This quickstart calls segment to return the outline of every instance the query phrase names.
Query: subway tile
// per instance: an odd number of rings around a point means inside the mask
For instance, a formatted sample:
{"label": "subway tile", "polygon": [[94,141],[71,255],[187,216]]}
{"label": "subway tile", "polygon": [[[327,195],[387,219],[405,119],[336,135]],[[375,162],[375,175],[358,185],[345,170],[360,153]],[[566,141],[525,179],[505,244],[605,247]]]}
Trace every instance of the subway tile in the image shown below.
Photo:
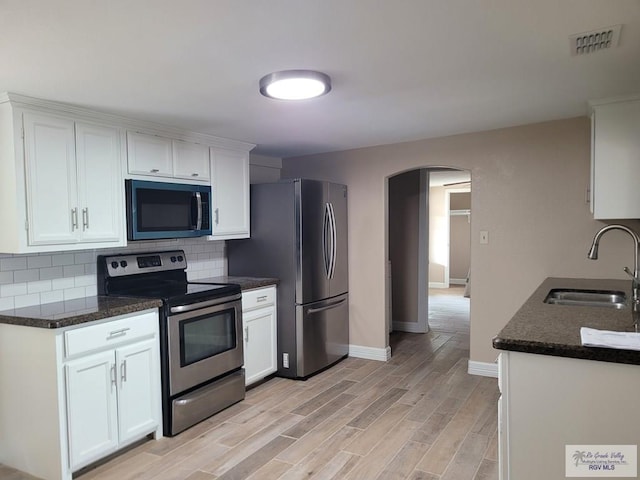
{"label": "subway tile", "polygon": [[20,283],[36,281],[40,279],[39,273],[39,269],[33,269],[31,270],[20,270],[14,271],[14,283]]}
{"label": "subway tile", "polygon": [[67,266],[63,266],[63,275],[65,278],[68,277],[74,277],[82,275],[84,275],[84,265],[69,265]]}
{"label": "subway tile", "polygon": [[86,297],[95,296],[98,294],[97,291],[97,285],[91,285],[85,287],[85,295]]}
{"label": "subway tile", "polygon": [[97,272],[97,266],[96,262],[88,264],[84,264],[84,271],[85,275],[95,275]]}
{"label": "subway tile", "polygon": [[0,285],[5,284],[9,284],[14,283],[14,279],[13,272],[11,271],[7,271],[5,272],[0,272]]}
{"label": "subway tile", "polygon": [[74,253],[66,253],[64,254],[52,255],[52,266],[63,266],[74,265]]}
{"label": "subway tile", "polygon": [[75,253],[74,256],[74,263],[77,264],[82,264],[95,263],[96,259],[96,254],[92,251],[88,252],[83,252]]}
{"label": "subway tile", "polygon": [[0,297],[6,297],[10,296],[23,295],[27,294],[27,283],[13,283],[15,284],[0,285]]}
{"label": "subway tile", "polygon": [[80,298],[84,298],[85,296],[85,287],[77,287],[73,288],[69,288],[64,290],[63,292],[65,301],[68,300]]}
{"label": "subway tile", "polygon": [[79,287],[83,286],[84,287],[92,285],[96,285],[96,276],[94,275],[82,275],[74,277],[74,286]]}
{"label": "subway tile", "polygon": [[50,303],[62,301],[64,300],[64,295],[63,290],[56,290],[54,291],[40,292],[40,303]]}
{"label": "subway tile", "polygon": [[24,256],[16,256],[12,257],[0,259],[0,271],[8,271],[23,270],[27,269],[27,258]]}
{"label": "subway tile", "polygon": [[39,281],[27,282],[27,289],[28,293],[37,293],[46,291],[50,291],[52,288],[52,280],[41,280]]}
{"label": "subway tile", "polygon": [[63,266],[55,266],[57,267],[40,268],[40,280],[47,280],[61,278],[63,277]]}
{"label": "subway tile", "polygon": [[38,255],[36,256],[31,256],[27,257],[27,268],[30,269],[52,267],[52,255]]}
{"label": "subway tile", "polygon": [[71,288],[75,286],[74,279],[72,278],[57,278],[52,280],[52,290],[63,290],[69,288]]}
{"label": "subway tile", "polygon": [[4,298],[0,298],[0,311],[7,310],[11,310],[15,308],[14,305],[14,298],[16,298],[12,296]]}
{"label": "subway tile", "polygon": [[40,304],[40,296],[37,292],[33,294],[15,296],[14,299],[15,308],[19,308],[36,305]]}

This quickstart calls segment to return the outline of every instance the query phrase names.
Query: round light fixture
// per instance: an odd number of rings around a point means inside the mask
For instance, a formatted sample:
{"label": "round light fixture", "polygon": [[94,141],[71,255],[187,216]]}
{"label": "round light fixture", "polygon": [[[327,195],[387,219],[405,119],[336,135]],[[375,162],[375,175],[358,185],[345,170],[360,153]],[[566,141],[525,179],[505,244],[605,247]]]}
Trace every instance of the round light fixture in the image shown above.
{"label": "round light fixture", "polygon": [[331,81],[329,76],[320,72],[308,70],[287,70],[278,72],[271,73],[263,77],[259,83],[261,94],[270,98],[290,100],[302,100],[317,97],[328,93],[331,89]]}

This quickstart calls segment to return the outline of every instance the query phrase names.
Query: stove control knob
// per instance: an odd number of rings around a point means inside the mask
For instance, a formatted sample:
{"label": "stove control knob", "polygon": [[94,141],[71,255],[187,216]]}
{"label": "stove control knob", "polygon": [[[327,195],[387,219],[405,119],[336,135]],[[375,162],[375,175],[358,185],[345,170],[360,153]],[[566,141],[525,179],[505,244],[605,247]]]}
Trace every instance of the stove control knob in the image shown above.
{"label": "stove control knob", "polygon": [[177,259],[176,260],[176,256],[170,256],[172,257],[170,259],[172,263],[175,263]]}
{"label": "stove control knob", "polygon": [[120,266],[123,268],[124,268],[128,265],[127,261],[123,260],[120,262]]}
{"label": "stove control knob", "polygon": [[177,259],[179,262],[183,262],[184,261],[184,257],[181,255],[180,254],[177,258]]}
{"label": "stove control knob", "polygon": [[119,265],[117,261],[112,261],[111,263],[111,267],[115,269],[118,268],[118,264]]}

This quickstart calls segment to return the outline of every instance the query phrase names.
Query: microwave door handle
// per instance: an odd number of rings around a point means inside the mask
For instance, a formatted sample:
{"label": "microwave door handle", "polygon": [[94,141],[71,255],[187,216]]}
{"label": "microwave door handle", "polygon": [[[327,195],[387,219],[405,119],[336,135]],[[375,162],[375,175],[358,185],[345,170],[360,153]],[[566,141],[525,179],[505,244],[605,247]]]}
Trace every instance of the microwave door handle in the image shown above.
{"label": "microwave door handle", "polygon": [[195,192],[195,196],[197,205],[197,215],[196,230],[201,230],[202,226],[202,202],[201,193],[199,192]]}

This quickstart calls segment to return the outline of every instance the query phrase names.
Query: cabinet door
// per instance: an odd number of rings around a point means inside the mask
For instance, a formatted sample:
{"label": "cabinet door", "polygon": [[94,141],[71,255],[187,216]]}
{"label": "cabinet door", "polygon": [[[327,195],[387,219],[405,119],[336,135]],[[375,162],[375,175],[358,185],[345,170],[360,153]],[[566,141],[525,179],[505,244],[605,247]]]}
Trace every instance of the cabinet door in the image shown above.
{"label": "cabinet door", "polygon": [[116,449],[118,444],[117,403],[115,367],[113,350],[88,356],[67,363],[65,367],[68,427],[69,452],[71,469],[75,470],[110,453]]}
{"label": "cabinet door", "polygon": [[213,212],[213,239],[249,238],[249,153],[247,152],[218,149],[211,149]]}
{"label": "cabinet door", "polygon": [[116,349],[116,361],[118,381],[118,416],[119,435],[121,445],[127,443],[153,431],[160,421],[157,414],[160,391],[158,384],[157,354],[157,338],[145,341]]}
{"label": "cabinet door", "polygon": [[640,100],[595,106],[593,118],[592,167],[593,211],[595,219],[640,219],[640,191],[637,187],[636,179],[640,176]]}
{"label": "cabinet door", "polygon": [[163,137],[138,133],[127,132],[127,152],[128,170],[130,174],[158,176],[172,176],[173,172],[173,168],[172,145],[171,140]]}
{"label": "cabinet door", "polygon": [[121,172],[121,159],[120,134],[119,129],[88,124],[76,123],[76,150],[78,167],[79,217],[81,233],[81,242],[120,242],[124,244],[124,230],[122,224],[123,212],[123,180]]}
{"label": "cabinet door", "polygon": [[79,237],[79,214],[77,202],[74,121],[51,116],[25,113],[23,118],[25,138],[25,153],[28,223],[28,245],[44,245],[76,243]]}
{"label": "cabinet door", "polygon": [[174,177],[194,180],[209,181],[210,177],[210,169],[209,148],[204,145],[189,142],[173,140]]}
{"label": "cabinet door", "polygon": [[248,385],[263,378],[277,370],[276,316],[275,306],[270,306],[249,312],[243,313],[244,333],[244,357],[245,379],[246,384]]}

